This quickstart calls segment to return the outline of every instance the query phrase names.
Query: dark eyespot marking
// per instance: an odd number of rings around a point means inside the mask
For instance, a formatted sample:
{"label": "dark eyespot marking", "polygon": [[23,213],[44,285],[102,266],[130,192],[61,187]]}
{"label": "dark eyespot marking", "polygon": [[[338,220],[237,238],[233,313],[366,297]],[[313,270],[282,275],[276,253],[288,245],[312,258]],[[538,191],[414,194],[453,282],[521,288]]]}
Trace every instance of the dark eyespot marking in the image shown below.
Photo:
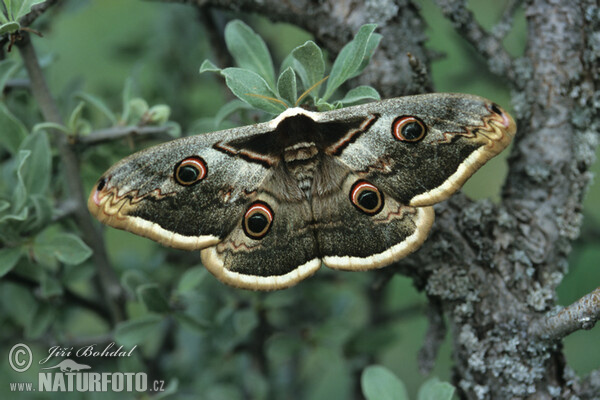
{"label": "dark eyespot marking", "polygon": [[423,139],[427,131],[425,124],[417,117],[409,116],[402,116],[395,119],[392,125],[392,135],[398,140],[408,142],[416,142]]}
{"label": "dark eyespot marking", "polygon": [[184,159],[175,166],[174,175],[176,182],[182,185],[187,186],[193,185],[206,177],[208,170],[206,164],[202,158],[195,156]]}
{"label": "dark eyespot marking", "polygon": [[382,193],[375,186],[364,180],[358,180],[352,187],[349,194],[350,200],[355,207],[362,212],[368,215],[375,215],[382,210],[384,203],[384,198]]}
{"label": "dark eyespot marking", "polygon": [[497,104],[493,103],[492,103],[490,107],[493,112],[499,115],[503,115],[503,113],[499,106]]}
{"label": "dark eyespot marking", "polygon": [[243,230],[248,237],[258,240],[263,238],[268,232],[272,224],[274,218],[274,214],[271,208],[267,203],[260,201],[256,201],[249,207],[244,216],[242,223]]}
{"label": "dark eyespot marking", "polygon": [[106,184],[106,179],[103,177],[101,177],[98,182],[97,189],[97,191],[102,191]]}

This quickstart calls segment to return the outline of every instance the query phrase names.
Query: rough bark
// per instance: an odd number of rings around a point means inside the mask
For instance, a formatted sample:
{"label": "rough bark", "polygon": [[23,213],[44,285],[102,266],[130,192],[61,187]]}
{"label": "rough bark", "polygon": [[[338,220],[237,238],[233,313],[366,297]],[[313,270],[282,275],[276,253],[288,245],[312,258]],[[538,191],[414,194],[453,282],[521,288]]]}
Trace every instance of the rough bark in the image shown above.
{"label": "rough bark", "polygon": [[[506,79],[513,90],[519,128],[510,159],[510,168],[500,205],[485,201],[472,201],[460,193],[436,207],[437,219],[429,239],[422,250],[398,264],[396,271],[409,275],[445,312],[453,337],[454,381],[464,399],[553,398],[600,398],[599,372],[580,382],[565,364],[559,339],[576,329],[591,328],[600,316],[598,289],[561,313],[555,306],[557,286],[568,269],[567,257],[581,225],[582,200],[591,178],[590,167],[594,160],[600,125],[600,59],[600,10],[595,0],[532,0],[525,3],[528,31],[527,49],[523,58],[514,61],[503,48],[501,40],[516,4],[511,4],[498,29],[489,33],[477,23],[462,0],[438,0],[442,11],[464,37],[488,60],[491,71]],[[274,20],[291,22],[309,31],[322,45],[335,54],[363,23],[377,23],[384,38],[371,67],[361,80],[375,87],[387,98],[422,90],[429,85],[411,83],[414,73],[406,53],[410,52],[425,66],[431,61],[424,48],[423,22],[415,5],[408,1],[347,1],[215,0],[189,0],[198,6],[259,13]],[[425,370],[432,356],[426,352],[422,365]],[[436,338],[435,332],[428,332],[428,338]]]}

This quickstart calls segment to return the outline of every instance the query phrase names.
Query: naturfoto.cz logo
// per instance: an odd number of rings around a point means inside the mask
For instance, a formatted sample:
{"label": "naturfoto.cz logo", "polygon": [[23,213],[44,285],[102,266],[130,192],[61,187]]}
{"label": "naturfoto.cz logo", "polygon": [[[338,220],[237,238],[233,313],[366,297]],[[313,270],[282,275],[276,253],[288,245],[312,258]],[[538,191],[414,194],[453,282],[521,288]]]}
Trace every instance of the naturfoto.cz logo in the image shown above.
{"label": "naturfoto.cz logo", "polygon": [[[37,387],[34,387],[33,382],[16,382],[10,383],[10,390],[14,392],[70,392],[74,391],[83,392],[129,392],[164,391],[164,380],[154,380],[149,388],[147,374],[143,372],[129,372],[125,373],[117,372],[88,372],[92,367],[86,364],[79,363],[71,359],[67,358],[50,366],[39,368]],[[79,357],[129,357],[135,348],[125,352],[121,346],[115,349],[115,344],[111,343],[102,350],[95,350],[96,345],[85,346],[77,350],[55,346],[49,349],[49,355],[38,362],[39,365],[44,365],[53,357],[62,357],[75,355]],[[9,353],[9,363],[12,369],[18,372],[24,372],[31,367],[33,359],[31,349],[27,345],[20,343],[13,346]]]}

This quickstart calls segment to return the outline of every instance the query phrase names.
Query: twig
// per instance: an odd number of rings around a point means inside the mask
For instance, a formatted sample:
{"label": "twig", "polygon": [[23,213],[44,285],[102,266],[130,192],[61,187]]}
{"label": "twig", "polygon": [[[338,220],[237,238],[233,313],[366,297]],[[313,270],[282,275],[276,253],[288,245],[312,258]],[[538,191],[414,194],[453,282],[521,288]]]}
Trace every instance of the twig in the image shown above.
{"label": "twig", "polygon": [[[79,204],[75,211],[75,220],[81,230],[83,239],[93,250],[92,256],[100,278],[100,289],[110,308],[113,322],[118,322],[124,318],[123,292],[108,259],[102,235],[94,226],[90,215],[85,207],[83,186],[80,177],[77,157],[69,145],[65,135],[54,135],[64,169],[66,182],[69,195]],[[61,124],[62,120],[56,104],[49,90],[35,51],[28,34],[24,34],[18,44],[18,48],[22,57],[31,82],[31,88],[33,95],[37,102],[46,121]]]}
{"label": "twig", "polygon": [[553,312],[534,321],[529,328],[529,334],[546,340],[553,341],[559,340],[569,334],[581,329],[591,329],[600,318],[600,286],[594,291],[578,300],[574,303],[564,308],[557,313]]}
{"label": "twig", "polygon": [[513,25],[514,15],[519,7],[522,5],[523,0],[510,0],[504,11],[504,12],[500,20],[491,30],[492,35],[498,39],[498,40],[502,40],[510,31]]}
{"label": "twig", "polygon": [[118,126],[92,132],[88,135],[84,136],[80,136],[76,138],[75,143],[79,143],[87,145],[92,145],[114,140],[117,140],[129,136],[152,136],[156,135],[167,134],[170,128],[169,126],[144,126],[142,127],[134,125],[132,126]]}
{"label": "twig", "polygon": [[475,19],[473,13],[467,9],[465,0],[435,0],[443,13],[453,24],[456,30],[487,60],[490,71],[498,75],[506,77],[512,82],[516,81],[512,58],[504,48],[501,40],[487,32]]}

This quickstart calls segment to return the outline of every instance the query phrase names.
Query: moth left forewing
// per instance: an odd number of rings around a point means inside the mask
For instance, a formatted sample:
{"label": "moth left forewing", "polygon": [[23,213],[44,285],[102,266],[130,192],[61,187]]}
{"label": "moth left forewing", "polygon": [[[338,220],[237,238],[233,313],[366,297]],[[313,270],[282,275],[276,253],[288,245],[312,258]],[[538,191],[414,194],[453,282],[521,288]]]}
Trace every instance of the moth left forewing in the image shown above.
{"label": "moth left forewing", "polygon": [[[403,204],[414,206],[428,206],[443,200],[459,189],[462,185],[481,165],[504,149],[509,143],[516,130],[516,126],[510,115],[488,100],[475,96],[459,94],[429,94],[425,95],[410,96],[324,113],[322,120],[350,118],[357,115],[374,116],[376,120],[340,154],[338,159],[393,196]],[[422,124],[426,130],[422,138],[411,143],[394,134],[394,127],[401,125],[405,121]]]}
{"label": "moth left forewing", "polygon": [[[199,249],[216,244],[230,232],[248,202],[250,197],[267,174],[267,168],[257,163],[249,164],[242,159],[215,148],[215,144],[257,133],[247,127],[179,139],[138,152],[117,163],[104,174],[88,198],[88,208],[100,221],[115,228],[127,230],[169,246],[189,250]],[[191,167],[203,177],[190,184],[180,184],[174,176],[182,165]],[[260,124],[258,133],[271,129],[267,124]]]}

